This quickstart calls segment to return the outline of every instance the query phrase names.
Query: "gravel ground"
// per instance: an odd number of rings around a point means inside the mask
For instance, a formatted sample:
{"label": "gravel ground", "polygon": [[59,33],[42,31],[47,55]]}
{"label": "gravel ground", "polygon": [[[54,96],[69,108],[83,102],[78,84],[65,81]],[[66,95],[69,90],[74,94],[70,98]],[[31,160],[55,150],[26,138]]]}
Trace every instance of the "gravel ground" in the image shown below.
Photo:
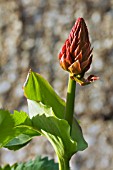
{"label": "gravel ground", "polygon": [[[75,111],[81,122],[81,124],[86,139],[90,147],[83,152],[79,152],[73,157],[71,162],[72,170],[107,170],[105,169],[113,170],[113,131],[112,133],[113,125],[113,94],[112,90],[113,84],[113,19],[113,0],[67,0],[0,0],[0,107],[11,110],[17,109],[27,111],[27,105],[25,97],[23,95],[22,87],[26,78],[27,73],[30,67],[37,72],[41,73],[51,84],[62,98],[66,98],[67,81],[68,77],[66,73],[60,68],[58,60],[58,53],[69,33],[75,21],[79,17],[83,17],[85,20],[89,29],[90,39],[94,48],[93,53],[94,57],[92,66],[88,74],[92,73],[100,76],[100,80],[89,86],[83,87],[77,86],[76,99],[76,106]],[[29,145],[22,149],[15,152],[4,149],[0,149],[0,164],[3,165],[7,163],[12,164],[18,160],[19,161],[27,160],[36,156],[34,155],[49,155],[50,158],[56,158],[55,154],[49,142],[44,137],[36,137]]]}

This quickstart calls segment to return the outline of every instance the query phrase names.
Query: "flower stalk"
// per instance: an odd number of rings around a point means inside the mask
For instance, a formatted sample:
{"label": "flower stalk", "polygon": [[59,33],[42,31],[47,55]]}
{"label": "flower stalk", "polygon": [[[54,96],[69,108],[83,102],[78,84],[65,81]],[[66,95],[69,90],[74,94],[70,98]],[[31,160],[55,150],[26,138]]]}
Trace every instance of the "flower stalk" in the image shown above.
{"label": "flower stalk", "polygon": [[[75,93],[76,86],[76,82],[74,80],[73,81],[69,75],[68,87],[67,94],[66,106],[65,113],[65,121],[66,119],[70,126],[70,134],[71,132],[73,119],[74,109]],[[69,163],[69,159],[68,159],[64,157],[60,157],[59,154],[57,154],[58,158],[59,166],[59,170],[70,170]]]}
{"label": "flower stalk", "polygon": [[[89,70],[91,65],[93,56],[92,51],[91,43],[90,43],[88,31],[86,24],[83,18],[78,18],[71,30],[71,31],[63,46],[62,47],[60,52],[58,56],[61,67],[66,71],[69,72],[69,77],[67,93],[66,105],[65,112],[65,120],[69,123],[70,127],[70,132],[71,134],[73,120],[74,108],[75,94],[76,86],[76,82],[83,86],[86,85],[87,85],[94,81],[99,79],[100,78],[94,75],[90,75],[90,76],[86,78],[84,77],[86,72]],[[65,157],[64,157],[60,159],[59,160],[59,170],[69,170],[69,160],[65,159]]]}
{"label": "flower stalk", "polygon": [[65,115],[65,121],[66,119],[70,126],[70,130],[71,129],[73,120],[74,107],[75,95],[76,85],[76,81],[72,80],[69,75],[68,87],[67,94],[66,106]]}

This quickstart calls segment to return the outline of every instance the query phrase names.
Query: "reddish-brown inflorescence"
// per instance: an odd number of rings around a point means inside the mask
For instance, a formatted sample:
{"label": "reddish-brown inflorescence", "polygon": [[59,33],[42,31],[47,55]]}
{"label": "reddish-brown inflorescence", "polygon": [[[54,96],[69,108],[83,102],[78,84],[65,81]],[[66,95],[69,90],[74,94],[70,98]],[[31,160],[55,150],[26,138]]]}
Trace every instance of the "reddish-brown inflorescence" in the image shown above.
{"label": "reddish-brown inflorescence", "polygon": [[83,85],[88,84],[93,81],[98,79],[98,77],[91,75],[86,79],[84,79],[84,75],[89,69],[92,62],[92,50],[91,45],[89,39],[88,31],[87,27],[83,18],[78,18],[70,33],[68,38],[65,42],[60,52],[58,57],[59,57],[61,67],[65,70],[71,73],[71,78],[72,78],[80,84]]}

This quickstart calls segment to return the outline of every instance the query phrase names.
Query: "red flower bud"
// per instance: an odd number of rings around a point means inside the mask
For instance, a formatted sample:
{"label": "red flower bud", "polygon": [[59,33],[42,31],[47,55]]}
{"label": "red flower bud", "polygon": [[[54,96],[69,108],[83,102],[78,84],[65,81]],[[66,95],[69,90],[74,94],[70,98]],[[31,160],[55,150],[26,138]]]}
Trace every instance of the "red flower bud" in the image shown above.
{"label": "red flower bud", "polygon": [[85,80],[84,77],[85,71],[86,73],[89,69],[92,62],[92,50],[91,45],[89,40],[88,31],[87,27],[83,18],[78,18],[70,33],[68,38],[65,42],[60,52],[58,57],[59,57],[61,67],[65,70],[71,73],[71,77],[80,84],[82,85],[87,84],[93,81],[98,79],[98,77],[94,76]]}

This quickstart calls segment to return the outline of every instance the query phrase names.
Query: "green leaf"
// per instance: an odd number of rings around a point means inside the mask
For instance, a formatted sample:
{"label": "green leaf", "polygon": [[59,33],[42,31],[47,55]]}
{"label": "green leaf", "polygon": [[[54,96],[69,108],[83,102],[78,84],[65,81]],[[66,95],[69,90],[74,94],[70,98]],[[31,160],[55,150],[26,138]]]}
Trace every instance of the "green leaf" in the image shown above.
{"label": "green leaf", "polygon": [[[68,157],[68,160],[77,150],[77,142],[72,139],[70,135],[70,127],[66,120],[57,118],[53,113],[52,108],[46,106],[40,102],[40,103],[35,102],[37,101],[28,100],[29,114],[36,116],[32,118],[32,122],[33,126],[38,132],[47,137],[52,144],[57,154],[61,157]],[[75,131],[76,133],[76,130]]]}
{"label": "green leaf", "polygon": [[[45,117],[51,116],[55,116],[53,112],[51,107],[48,107],[44,105],[40,102],[39,103],[35,101],[29,100],[28,98],[28,105],[29,113],[31,116],[32,117],[38,115],[42,115],[43,113],[47,116]],[[73,140],[77,142],[77,147],[76,145],[77,149],[75,150],[80,151],[81,151],[87,148],[87,146],[88,146],[86,141],[85,141],[83,137],[82,130],[77,120],[75,118],[73,122],[73,123],[71,136]]]}
{"label": "green leaf", "polygon": [[38,157],[33,161],[29,161],[29,162],[25,164],[25,166],[24,170],[32,170],[30,169],[35,170],[54,170],[52,169],[57,170],[58,170],[58,165],[56,162],[55,164],[53,160],[48,160],[48,158],[47,157],[42,159],[39,157]]}
{"label": "green leaf", "polygon": [[12,117],[14,121],[14,125],[16,126],[24,124],[25,125],[26,124],[27,125],[31,125],[31,121],[27,113],[26,113],[22,111],[18,112],[20,111],[14,111],[14,114],[11,114],[11,118]]}
{"label": "green leaf", "polygon": [[72,127],[71,136],[73,139],[74,140],[77,142],[77,151],[81,151],[85,150],[88,146],[88,145],[83,136],[82,130],[77,120],[74,118],[73,121]]}
{"label": "green leaf", "polygon": [[[26,113],[21,111],[22,112],[19,112],[15,111],[14,114],[12,114],[8,111],[4,110],[0,110],[0,147],[2,147],[8,144],[8,147],[15,150],[15,149],[19,147],[19,148],[26,143],[31,140],[33,136],[41,135],[36,131],[36,130],[32,128],[31,120],[30,119]],[[25,135],[23,139],[22,137],[19,143],[20,146],[16,145],[15,147],[15,140],[17,136],[19,138],[21,134],[26,135],[28,136],[27,141],[25,139]],[[14,149],[13,147],[14,145]]]}
{"label": "green leaf", "polygon": [[53,146],[58,156],[61,157],[70,159],[70,157],[76,152],[77,146],[76,148],[77,144],[76,141],[73,141],[70,135],[70,129],[69,125],[66,120],[60,119],[56,118],[58,117],[51,116],[47,117],[44,113],[43,115],[38,115],[32,118],[33,126],[36,129],[43,135],[47,137]]}
{"label": "green leaf", "polygon": [[11,140],[8,144],[3,147],[10,149],[11,150],[17,150],[23,147],[29,143],[31,141],[32,137],[32,136],[27,135],[23,134],[20,134],[20,135]]}
{"label": "green leaf", "polygon": [[[77,146],[76,148],[77,144],[76,141],[73,141],[70,135],[70,127],[66,120],[57,118],[57,117],[51,114],[52,113],[52,108],[47,107],[44,105],[40,103],[38,103],[34,101],[28,100],[29,101],[28,104],[30,112],[32,115],[36,115],[36,116],[32,118],[32,124],[35,129],[43,135],[47,137],[52,144],[56,152],[59,157],[65,157],[65,156],[69,159],[72,155],[72,154],[76,152]],[[36,109],[31,109],[34,108]],[[41,109],[41,114],[40,112]]]}
{"label": "green leaf", "polygon": [[12,136],[16,136],[14,134],[14,131],[13,126],[14,128],[14,123],[13,119],[10,114],[9,111],[1,110],[0,111],[0,147],[4,146],[5,144],[9,142],[12,138]]}
{"label": "green leaf", "polygon": [[56,162],[55,164],[53,160],[48,160],[48,159],[47,157],[43,158],[37,157],[36,158],[35,160],[31,160],[25,163],[17,163],[11,166],[8,165],[2,168],[0,168],[0,170],[58,170],[58,165]]}
{"label": "green leaf", "polygon": [[59,118],[64,118],[64,115],[65,103],[55,92],[51,86],[40,74],[33,72],[30,70],[23,88],[24,89],[24,93],[26,97],[27,98],[31,100],[35,100],[34,101],[40,102],[40,101],[45,105],[52,107],[54,114]]}
{"label": "green leaf", "polygon": [[[34,72],[30,71],[29,73],[26,81],[24,87],[23,86],[25,96],[29,99],[28,102],[29,111],[30,117],[32,117],[38,114],[46,113],[48,112],[47,109],[45,110],[45,108],[49,108],[52,107],[53,112],[52,110],[50,113],[50,115],[54,115],[59,118],[63,119],[64,117],[65,103],[55,92],[49,83],[40,75]],[[87,142],[84,139],[82,131],[80,126],[77,120],[75,119],[74,119],[71,133],[71,137],[75,140],[77,141],[77,151],[80,151],[86,149],[88,145],[87,146]],[[48,105],[44,107],[43,109],[43,105]],[[30,100],[34,100],[33,102]]]}
{"label": "green leaf", "polygon": [[10,170],[11,169],[9,165],[7,165],[2,169],[5,170]]}

